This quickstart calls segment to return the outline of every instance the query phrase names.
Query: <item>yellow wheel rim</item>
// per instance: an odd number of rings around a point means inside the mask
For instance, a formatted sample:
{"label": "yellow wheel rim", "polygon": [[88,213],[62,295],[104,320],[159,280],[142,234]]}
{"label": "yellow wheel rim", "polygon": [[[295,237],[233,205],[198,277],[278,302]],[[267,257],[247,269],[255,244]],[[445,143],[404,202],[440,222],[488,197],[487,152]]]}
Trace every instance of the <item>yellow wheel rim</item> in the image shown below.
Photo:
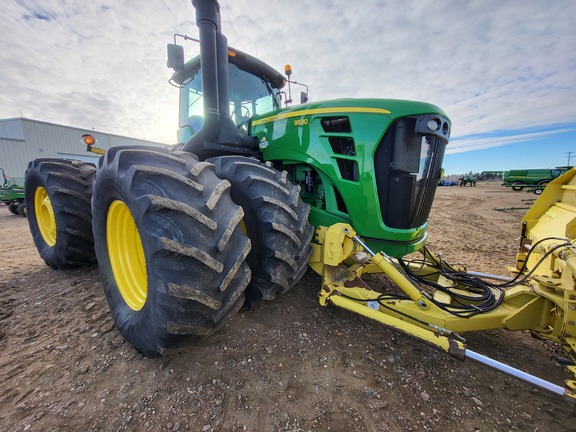
{"label": "yellow wheel rim", "polygon": [[109,208],[107,218],[107,245],[114,278],[123,299],[130,308],[135,311],[141,310],[145,306],[147,295],[147,277],[145,256],[140,236],[133,217],[129,209],[122,201],[115,200]]}
{"label": "yellow wheel rim", "polygon": [[53,208],[48,194],[45,188],[41,187],[37,187],[34,196],[34,211],[40,233],[46,244],[51,247],[55,246],[57,233],[56,226],[56,221]]}
{"label": "yellow wheel rim", "polygon": [[244,220],[242,218],[240,221],[240,226],[242,231],[245,236],[249,236],[248,235]]}

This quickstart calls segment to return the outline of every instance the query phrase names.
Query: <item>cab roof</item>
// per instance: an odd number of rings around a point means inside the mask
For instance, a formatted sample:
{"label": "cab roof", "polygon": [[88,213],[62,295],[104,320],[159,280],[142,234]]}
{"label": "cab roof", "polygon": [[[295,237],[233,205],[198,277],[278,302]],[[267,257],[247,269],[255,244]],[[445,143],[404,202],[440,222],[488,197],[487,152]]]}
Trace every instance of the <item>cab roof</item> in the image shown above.
{"label": "cab roof", "polygon": [[[282,89],[286,83],[286,78],[280,73],[262,61],[250,55],[230,47],[228,49],[228,58],[229,62],[235,65],[240,69],[259,77],[270,84],[273,89]],[[200,69],[201,65],[200,57],[199,55],[185,63],[183,70],[174,73],[170,80],[179,85],[183,85],[188,77],[192,76]]]}

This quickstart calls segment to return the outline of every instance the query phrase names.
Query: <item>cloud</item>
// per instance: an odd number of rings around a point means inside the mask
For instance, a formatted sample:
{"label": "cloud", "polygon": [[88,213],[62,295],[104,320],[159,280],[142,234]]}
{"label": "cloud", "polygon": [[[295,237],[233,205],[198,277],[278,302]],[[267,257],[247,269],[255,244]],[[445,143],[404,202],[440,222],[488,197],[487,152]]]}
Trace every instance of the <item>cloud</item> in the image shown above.
{"label": "cloud", "polygon": [[[442,107],[453,120],[453,138],[459,152],[487,145],[494,131],[517,131],[520,137],[524,129],[560,127],[575,123],[576,77],[576,50],[572,49],[576,34],[576,3],[570,0],[517,2],[503,0],[446,0],[440,4],[432,0],[363,0],[352,3],[344,0],[303,1],[221,0],[222,27],[232,46],[257,56],[282,72],[285,63],[293,65],[293,79],[309,85],[311,100],[351,97],[397,98],[428,101]],[[166,67],[165,46],[176,32],[197,36],[194,11],[188,0],[142,2],[130,0],[84,2],[79,0],[6,0],[0,20],[2,52],[0,118],[23,115],[27,117],[171,143],[176,140],[178,91],[166,83],[171,73]],[[187,58],[198,53],[198,44],[187,43]],[[517,133],[509,132],[498,141],[503,145]],[[483,138],[469,139],[483,134]]]}
{"label": "cloud", "polygon": [[449,146],[447,147],[446,154],[453,154],[476,150],[480,150],[503,146],[509,144],[520,143],[544,139],[567,133],[576,133],[576,127],[567,127],[563,128],[556,128],[552,130],[533,132],[527,132],[522,130],[510,131],[502,131],[497,134],[490,134],[490,136],[468,136],[452,139]]}
{"label": "cloud", "polygon": [[[242,22],[257,22],[257,32],[266,34],[266,43],[258,46],[259,54],[278,67],[289,61],[293,66],[295,79],[311,85],[310,96],[315,100],[345,97],[397,98],[429,101],[443,108],[453,120],[453,138],[497,131],[563,125],[575,122],[576,78],[576,50],[572,49],[576,34],[573,19],[576,15],[576,5],[572,2],[525,2],[520,5],[513,1],[444,1],[441,8],[434,1],[417,1],[355,2],[353,10],[346,2],[293,2],[278,20],[265,20],[266,8],[257,8],[248,18],[238,1],[230,16],[240,16]],[[257,38],[253,38],[244,49],[253,52],[258,44]],[[463,150],[470,141],[461,141]]]}

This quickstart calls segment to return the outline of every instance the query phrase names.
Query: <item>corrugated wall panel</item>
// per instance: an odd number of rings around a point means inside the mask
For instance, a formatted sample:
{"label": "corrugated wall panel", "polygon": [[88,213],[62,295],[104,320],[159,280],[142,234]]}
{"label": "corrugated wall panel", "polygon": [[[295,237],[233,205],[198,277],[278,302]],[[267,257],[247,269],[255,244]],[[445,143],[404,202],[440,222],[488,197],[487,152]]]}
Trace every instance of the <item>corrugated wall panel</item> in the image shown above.
{"label": "corrugated wall panel", "polygon": [[0,165],[4,170],[7,176],[12,177],[23,177],[29,161],[35,158],[26,142],[18,140],[8,140],[0,139]]}
{"label": "corrugated wall panel", "polygon": [[[23,177],[29,161],[39,158],[48,158],[73,157],[77,155],[79,159],[85,159],[84,156],[92,154],[86,152],[86,148],[80,141],[81,136],[86,133],[92,134],[97,140],[98,147],[105,149],[118,146],[125,145],[164,146],[164,144],[94,131],[47,123],[28,119],[9,119],[0,121],[0,166],[6,170],[6,174],[15,177]],[[21,137],[22,141],[13,138]]]}
{"label": "corrugated wall panel", "polygon": [[17,118],[15,119],[8,119],[0,121],[0,138],[8,139],[13,140],[24,139],[22,128],[22,119]]}

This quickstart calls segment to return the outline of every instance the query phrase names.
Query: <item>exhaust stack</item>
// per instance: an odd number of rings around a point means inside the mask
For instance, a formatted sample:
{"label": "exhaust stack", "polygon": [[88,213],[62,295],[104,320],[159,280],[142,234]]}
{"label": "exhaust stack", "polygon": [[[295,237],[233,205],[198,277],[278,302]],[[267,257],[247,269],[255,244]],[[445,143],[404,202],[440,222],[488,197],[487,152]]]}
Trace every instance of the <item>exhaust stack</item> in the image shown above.
{"label": "exhaust stack", "polygon": [[220,7],[217,0],[191,0],[196,10],[196,22],[199,29],[201,72],[204,101],[204,123],[200,130],[185,143],[181,150],[196,153],[201,160],[223,153],[229,153],[235,149],[239,153],[250,153],[253,149],[250,140],[243,140],[228,112],[230,108],[228,80],[228,45],[226,37],[221,33]]}

